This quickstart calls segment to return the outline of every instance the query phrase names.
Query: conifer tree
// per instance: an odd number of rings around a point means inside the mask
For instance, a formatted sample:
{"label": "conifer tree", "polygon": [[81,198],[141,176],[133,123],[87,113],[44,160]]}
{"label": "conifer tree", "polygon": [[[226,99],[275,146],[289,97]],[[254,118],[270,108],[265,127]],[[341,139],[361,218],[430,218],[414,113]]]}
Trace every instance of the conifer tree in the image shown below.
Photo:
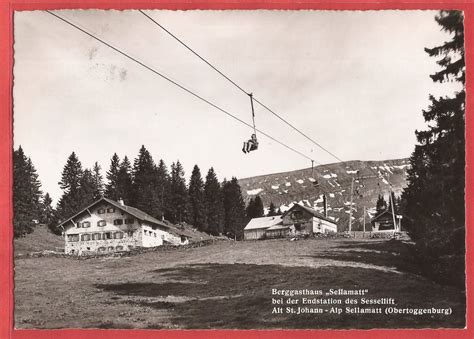
{"label": "conifer tree", "polygon": [[171,179],[165,162],[161,159],[155,171],[155,178],[156,182],[155,193],[156,197],[158,212],[158,217],[165,217],[166,219],[170,219],[171,212],[172,208],[172,203],[170,197],[170,183]]}
{"label": "conifer tree", "polygon": [[264,215],[264,208],[263,203],[259,195],[257,195],[254,201],[254,214],[253,218],[263,217]]}
{"label": "conifer tree", "polygon": [[273,202],[271,202],[269,207],[268,216],[276,216],[277,214],[276,210],[275,209],[275,204],[274,206]]}
{"label": "conifer tree", "polygon": [[255,202],[254,198],[250,198],[250,199],[247,205],[246,210],[246,215],[247,223],[250,219],[254,218],[255,212]]}
{"label": "conifer tree", "polygon": [[224,211],[223,206],[222,191],[218,180],[213,168],[211,167],[206,175],[206,179],[204,187],[204,198],[206,214],[206,225],[205,230],[209,233],[215,235],[223,233],[224,229]]}
{"label": "conifer tree", "polygon": [[94,186],[93,199],[96,200],[100,199],[104,194],[104,187],[103,178],[100,172],[101,172],[101,168],[97,161],[96,163],[95,161],[92,171],[93,182]]}
{"label": "conifer tree", "polygon": [[454,95],[436,98],[430,94],[431,105],[422,113],[429,128],[423,131],[416,131],[418,143],[410,159],[411,167],[408,171],[408,187],[404,190],[402,204],[405,224],[415,242],[426,268],[435,276],[447,280],[464,285],[465,221],[464,185],[465,181],[465,141],[464,137],[465,85],[464,32],[463,11],[441,11],[435,18],[441,29],[451,35],[450,40],[437,47],[425,49],[429,56],[437,58],[437,62],[441,69],[430,77],[433,81],[442,83],[447,81],[457,83],[460,89]]}
{"label": "conifer tree", "polygon": [[41,197],[42,193],[40,187],[41,187],[36,170],[31,160],[27,158],[21,146],[17,150],[13,152],[13,205],[14,213],[13,217],[14,235],[17,238],[33,231],[34,227],[34,220],[41,220]]}
{"label": "conifer tree", "polygon": [[61,179],[59,183],[60,188],[64,191],[58,202],[56,210],[57,216],[59,220],[64,220],[78,212],[82,206],[83,202],[80,189],[81,185],[81,180],[83,173],[82,165],[74,151],[68,158],[61,175]]}
{"label": "conifer tree", "polygon": [[204,200],[204,183],[202,179],[201,174],[199,167],[196,164],[193,169],[189,183],[188,193],[189,199],[189,214],[188,218],[189,222],[196,228],[204,232],[205,218],[206,214]]}
{"label": "conifer tree", "polygon": [[378,215],[386,210],[387,210],[387,203],[384,198],[383,195],[379,194],[378,197],[376,204],[376,215]]}
{"label": "conifer tree", "polygon": [[95,201],[95,195],[97,191],[95,184],[95,180],[92,173],[89,169],[85,169],[82,174],[80,181],[79,194],[80,205],[80,209],[84,208],[91,204]]}
{"label": "conifer tree", "polygon": [[183,222],[187,214],[188,198],[186,184],[184,176],[184,172],[183,168],[179,160],[171,165],[170,195],[171,204],[170,205],[170,221],[176,223]]}
{"label": "conifer tree", "polygon": [[42,207],[42,211],[41,215],[40,222],[49,226],[52,223],[54,215],[54,210],[52,206],[52,200],[49,194],[50,193],[46,193],[43,198],[41,203]]}
{"label": "conifer tree", "polygon": [[241,239],[243,235],[243,229],[245,226],[245,204],[242,198],[241,188],[237,180],[234,176],[231,181],[225,181],[222,188],[223,192],[224,222],[224,233],[229,236],[236,239]]}
{"label": "conifer tree", "polygon": [[156,167],[152,157],[148,150],[142,145],[137,158],[134,160],[133,171],[133,206],[147,213],[154,217],[159,217],[160,211],[159,206],[157,186],[156,183]]}
{"label": "conifer tree", "polygon": [[111,159],[110,167],[106,174],[106,177],[108,181],[105,192],[105,196],[110,199],[117,201],[120,197],[119,198],[118,186],[119,176],[120,164],[120,160],[117,154],[115,152]]}
{"label": "conifer tree", "polygon": [[126,205],[131,204],[132,200],[133,183],[132,178],[132,170],[131,163],[126,155],[120,164],[117,175],[116,189],[116,193],[117,199],[122,199]]}

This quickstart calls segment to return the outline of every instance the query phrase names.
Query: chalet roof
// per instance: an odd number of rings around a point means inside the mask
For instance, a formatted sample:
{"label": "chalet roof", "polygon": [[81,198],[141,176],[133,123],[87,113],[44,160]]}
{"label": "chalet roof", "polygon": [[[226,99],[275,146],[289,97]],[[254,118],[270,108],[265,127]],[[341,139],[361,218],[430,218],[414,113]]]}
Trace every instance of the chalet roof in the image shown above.
{"label": "chalet roof", "polygon": [[155,218],[140,210],[136,208],[122,204],[113,200],[103,197],[102,197],[66,220],[65,220],[57,226],[60,227],[87,211],[88,209],[93,207],[102,202],[105,202],[125,212],[141,221],[147,222],[153,225],[165,228],[171,233],[176,234],[181,236],[190,237],[189,235],[182,231],[172,224],[168,224]]}
{"label": "chalet roof", "polygon": [[278,225],[274,225],[270,227],[266,230],[268,231],[269,230],[275,230],[288,229],[289,227],[290,226]]}
{"label": "chalet roof", "polygon": [[286,215],[295,209],[299,208],[313,215],[313,216],[331,223],[336,224],[336,222],[326,217],[320,213],[313,209],[299,204],[294,204],[290,209],[283,213],[283,217],[284,216]]}
{"label": "chalet roof", "polygon": [[387,214],[388,214],[392,215],[391,211],[387,209],[377,215],[373,218],[372,218],[371,222],[374,222],[384,215]]}
{"label": "chalet roof", "polygon": [[273,216],[269,217],[263,217],[255,218],[251,219],[244,229],[245,230],[268,228],[272,226],[276,225],[282,222],[282,220],[281,216]]}

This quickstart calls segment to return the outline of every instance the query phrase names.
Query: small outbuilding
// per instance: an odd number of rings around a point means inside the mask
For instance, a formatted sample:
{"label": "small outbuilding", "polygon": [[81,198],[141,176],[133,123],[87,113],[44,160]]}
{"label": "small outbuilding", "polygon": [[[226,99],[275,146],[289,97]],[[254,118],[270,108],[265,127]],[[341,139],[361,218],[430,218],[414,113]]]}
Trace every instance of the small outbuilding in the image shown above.
{"label": "small outbuilding", "polygon": [[[255,218],[251,219],[244,229],[244,240],[254,240],[263,239],[269,237],[276,237],[276,235],[283,234],[288,231],[288,227],[286,227],[286,231],[280,227],[276,227],[282,222],[281,216],[273,216],[269,217],[265,217]],[[267,230],[268,232],[268,237],[267,234]],[[273,229],[270,228],[274,227]]]}
{"label": "small outbuilding", "polygon": [[399,231],[398,226],[395,221],[395,225],[393,215],[389,210],[385,210],[379,214],[374,217],[371,221],[372,227],[372,232],[397,232]]}

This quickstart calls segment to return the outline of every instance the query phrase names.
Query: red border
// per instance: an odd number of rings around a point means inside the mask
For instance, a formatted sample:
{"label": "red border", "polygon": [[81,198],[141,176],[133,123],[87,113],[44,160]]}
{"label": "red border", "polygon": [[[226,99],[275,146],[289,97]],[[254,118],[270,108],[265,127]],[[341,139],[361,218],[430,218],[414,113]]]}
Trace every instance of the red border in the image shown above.
{"label": "red border", "polygon": [[[396,0],[364,1],[350,0],[331,2],[327,0],[315,0],[296,2],[288,0],[272,0],[268,1],[256,0],[219,0],[145,1],[96,0],[74,1],[57,0],[45,1],[0,0],[0,163],[0,268],[0,316],[0,338],[90,338],[100,336],[104,338],[150,338],[155,337],[178,338],[273,338],[277,337],[310,338],[321,336],[332,338],[369,338],[373,337],[396,338],[402,337],[409,338],[429,337],[434,338],[474,338],[474,332],[472,328],[473,314],[468,306],[466,330],[346,330],[262,331],[241,331],[223,330],[201,331],[129,330],[13,330],[13,290],[12,201],[11,197],[12,171],[11,163],[12,143],[12,99],[11,95],[13,62],[13,10],[90,8],[103,9],[132,9],[137,8],[190,10],[195,9],[290,9],[374,10],[389,9],[457,9],[465,11],[466,68],[467,72],[466,91],[470,94],[474,89],[474,83],[472,77],[474,65],[474,4],[471,0],[459,1],[439,0],[435,1],[421,0],[414,2]],[[474,209],[469,207],[473,204],[474,180],[471,165],[474,153],[472,145],[474,125],[472,108],[474,103],[473,96],[467,95],[466,126],[466,209],[467,277],[467,306],[474,305],[472,289],[473,285],[472,277],[474,268],[472,264],[474,260],[472,246],[474,239],[473,219]]]}

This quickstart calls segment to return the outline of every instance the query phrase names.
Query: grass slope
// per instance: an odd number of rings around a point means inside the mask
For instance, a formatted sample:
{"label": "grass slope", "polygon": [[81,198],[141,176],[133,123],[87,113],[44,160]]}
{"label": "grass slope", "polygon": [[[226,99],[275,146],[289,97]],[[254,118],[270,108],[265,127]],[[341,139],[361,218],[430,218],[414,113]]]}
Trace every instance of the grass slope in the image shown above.
{"label": "grass slope", "polygon": [[35,227],[33,232],[24,236],[20,238],[14,239],[14,251],[16,256],[20,255],[25,255],[31,252],[37,252],[45,250],[55,250],[58,248],[64,248],[64,239],[60,236],[54,234],[44,225],[39,225]]}
{"label": "grass slope", "polygon": [[[254,242],[221,242],[205,247],[146,253],[131,257],[117,258],[107,257],[84,260],[50,257],[15,259],[15,328],[185,328],[237,328],[241,329],[260,328],[416,328],[465,327],[465,292],[452,287],[439,285],[419,275],[417,267],[413,262],[409,245],[399,241],[373,240],[304,240],[291,242],[284,239]],[[369,298],[395,298],[398,307],[452,307],[452,315],[408,315],[388,316],[384,314],[273,314],[271,289],[333,289],[369,289]]]}

